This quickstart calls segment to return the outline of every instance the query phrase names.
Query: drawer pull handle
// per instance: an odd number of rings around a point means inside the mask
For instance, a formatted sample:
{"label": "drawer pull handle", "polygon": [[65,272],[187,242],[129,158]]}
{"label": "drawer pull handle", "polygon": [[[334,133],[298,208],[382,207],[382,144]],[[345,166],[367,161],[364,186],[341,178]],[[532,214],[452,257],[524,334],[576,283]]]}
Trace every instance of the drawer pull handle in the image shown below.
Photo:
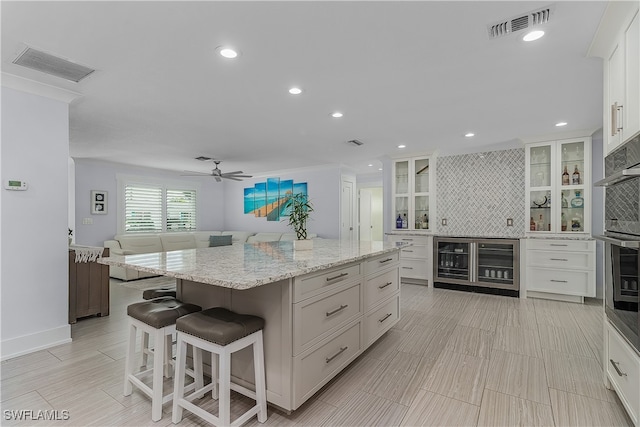
{"label": "drawer pull handle", "polygon": [[611,359],[610,358],[610,362],[616,371],[619,376],[627,376],[627,374],[621,371],[618,366],[619,364],[619,362],[616,362]]}
{"label": "drawer pull handle", "polygon": [[383,289],[393,284],[393,282],[386,282],[388,283],[378,286],[379,289]]}
{"label": "drawer pull handle", "polygon": [[326,363],[330,363],[330,362],[341,354],[348,349],[348,346],[343,346],[345,347],[341,347],[339,351],[332,356],[328,357],[326,357]]}
{"label": "drawer pull handle", "polygon": [[550,258],[550,260],[555,261],[562,261],[567,262],[568,260],[568,259],[552,258]]}
{"label": "drawer pull handle", "polygon": [[385,263],[389,261],[391,261],[394,259],[392,258],[388,258],[384,260],[380,260],[379,263]]}
{"label": "drawer pull handle", "polygon": [[551,243],[550,246],[562,247],[566,247],[569,245],[565,244],[555,244]]}
{"label": "drawer pull handle", "polygon": [[334,310],[327,312],[326,313],[326,317],[328,317],[341,311],[348,307],[348,305],[341,305],[340,307]]}
{"label": "drawer pull handle", "polygon": [[568,281],[564,280],[556,280],[552,279],[549,281],[559,283],[568,283]]}
{"label": "drawer pull handle", "polygon": [[402,252],[407,252],[412,253],[415,251],[411,250],[402,250]]}
{"label": "drawer pull handle", "polygon": [[327,282],[330,281],[344,277],[348,275],[350,273],[344,272],[336,276],[332,277],[327,277],[326,280]]}
{"label": "drawer pull handle", "polygon": [[404,267],[401,268],[405,269],[413,269],[413,267],[409,267],[404,266]]}
{"label": "drawer pull handle", "polygon": [[381,323],[388,319],[388,318],[392,316],[392,313],[388,313],[381,319],[379,319],[380,324]]}
{"label": "drawer pull handle", "polygon": [[403,238],[400,240],[407,241],[412,241],[415,239],[407,238]]}

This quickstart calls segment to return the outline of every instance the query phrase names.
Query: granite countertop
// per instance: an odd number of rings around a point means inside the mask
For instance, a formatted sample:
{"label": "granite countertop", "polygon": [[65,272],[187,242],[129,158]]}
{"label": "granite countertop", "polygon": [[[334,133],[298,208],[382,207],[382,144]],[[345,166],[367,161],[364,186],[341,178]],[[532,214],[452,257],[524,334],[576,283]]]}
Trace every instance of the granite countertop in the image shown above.
{"label": "granite countertop", "polygon": [[302,250],[294,251],[292,242],[268,242],[237,244],[229,246],[191,249],[167,252],[105,257],[98,260],[99,263],[121,267],[218,286],[242,290],[260,286],[277,281],[354,262],[360,261],[369,257],[399,250],[404,245],[388,242],[347,241],[324,239],[313,239],[313,250]]}

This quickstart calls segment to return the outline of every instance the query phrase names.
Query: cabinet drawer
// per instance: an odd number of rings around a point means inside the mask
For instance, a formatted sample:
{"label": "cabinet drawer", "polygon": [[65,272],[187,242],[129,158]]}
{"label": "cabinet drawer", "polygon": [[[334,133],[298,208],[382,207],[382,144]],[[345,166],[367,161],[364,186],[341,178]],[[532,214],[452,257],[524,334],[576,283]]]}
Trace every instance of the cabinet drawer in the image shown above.
{"label": "cabinet drawer", "polygon": [[529,266],[542,267],[548,267],[574,269],[585,269],[589,270],[593,269],[595,265],[594,258],[594,253],[590,252],[570,252],[566,251],[558,252],[552,252],[532,250],[527,252],[527,262]]}
{"label": "cabinet drawer", "polygon": [[367,278],[365,285],[365,310],[367,310],[375,305],[379,302],[389,297],[399,290],[399,272],[397,268],[391,270],[373,277]]}
{"label": "cabinet drawer", "polygon": [[411,243],[415,245],[421,245],[428,246],[428,236],[415,236],[393,235],[388,235],[389,241],[396,242],[404,242]]}
{"label": "cabinet drawer", "polygon": [[364,313],[361,307],[361,282],[338,292],[329,294],[325,293],[298,303],[294,304],[294,354],[298,354],[310,345],[317,338],[330,333],[333,329],[338,328]]}
{"label": "cabinet drawer", "polygon": [[361,322],[359,321],[353,325],[346,327],[317,348],[310,350],[304,354],[294,358],[294,409],[319,389],[339,372],[361,352],[362,345],[361,340]]}
{"label": "cabinet drawer", "polygon": [[608,359],[606,362],[608,377],[615,387],[621,400],[628,411],[633,421],[637,426],[640,407],[640,361],[638,357],[624,340],[608,323],[606,329],[607,333]]}
{"label": "cabinet drawer", "polygon": [[559,251],[591,251],[595,249],[595,241],[583,240],[565,240],[543,239],[528,239],[526,244],[527,250],[533,249],[534,250]]}
{"label": "cabinet drawer", "polygon": [[366,315],[364,320],[365,336],[365,342],[367,346],[369,345],[377,339],[399,321],[400,311],[400,300],[399,295],[396,295],[376,309]]}
{"label": "cabinet drawer", "polygon": [[419,258],[426,259],[428,255],[427,250],[427,246],[423,245],[414,245],[409,247],[401,249],[400,252],[400,259],[413,258]]}
{"label": "cabinet drawer", "polygon": [[393,252],[387,253],[365,261],[364,266],[364,273],[367,275],[372,274],[387,268],[393,266],[393,264],[399,261],[399,254],[398,250]]}
{"label": "cabinet drawer", "polygon": [[403,259],[401,261],[400,272],[400,276],[402,277],[420,279],[427,280],[428,264],[426,260],[415,260]]}
{"label": "cabinet drawer", "polygon": [[590,271],[545,269],[543,268],[529,267],[527,270],[527,290],[578,296],[595,297],[595,288],[594,273]]}
{"label": "cabinet drawer", "polygon": [[296,302],[328,290],[333,285],[340,284],[350,280],[354,279],[361,274],[361,264],[359,263],[335,269],[317,274],[311,274],[295,278],[294,289],[294,301]]}

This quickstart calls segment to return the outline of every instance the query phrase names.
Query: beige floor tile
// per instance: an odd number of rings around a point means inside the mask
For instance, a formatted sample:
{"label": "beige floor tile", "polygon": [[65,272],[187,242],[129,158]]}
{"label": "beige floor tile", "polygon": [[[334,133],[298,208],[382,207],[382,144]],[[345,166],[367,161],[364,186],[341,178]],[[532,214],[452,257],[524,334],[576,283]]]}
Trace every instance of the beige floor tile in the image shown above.
{"label": "beige floor tile", "polygon": [[508,297],[499,296],[495,295],[473,294],[473,298],[468,302],[467,309],[479,309],[487,311],[496,312],[501,308],[503,299],[510,298]]}
{"label": "beige floor tile", "polygon": [[540,323],[539,328],[540,343],[542,348],[571,354],[575,354],[584,357],[596,357],[583,334],[580,330],[560,328]]}
{"label": "beige floor tile", "polygon": [[383,361],[391,360],[395,355],[400,345],[408,334],[408,332],[392,328],[388,331],[365,351],[363,355],[367,357]]}
{"label": "beige floor tile", "polygon": [[458,353],[489,359],[491,354],[491,350],[495,333],[486,330],[463,326],[458,325],[452,333],[445,347],[445,350]]}
{"label": "beige floor tile", "polygon": [[390,426],[399,425],[408,408],[404,406],[370,394],[365,392],[359,391],[342,407],[337,409],[322,425],[327,426]]}
{"label": "beige floor tile", "polygon": [[478,421],[478,427],[513,426],[529,426],[533,427],[554,426],[554,420],[551,406],[504,394],[491,390],[486,389],[484,393]]}
{"label": "beige floor tile", "polygon": [[41,421],[37,421],[39,411],[53,411],[54,409],[38,392],[33,391],[22,395],[2,402],[2,426],[31,426]]}
{"label": "beige floor tile", "polygon": [[408,332],[410,332],[415,326],[420,324],[420,318],[426,316],[424,312],[413,310],[408,309],[402,311],[400,319],[398,323],[392,327],[396,329]]}
{"label": "beige floor tile", "polygon": [[441,329],[447,331],[452,331],[454,330],[459,320],[448,317],[438,316],[428,313],[424,313],[418,320],[420,325],[425,327],[432,328]]}
{"label": "beige floor tile", "polygon": [[542,358],[542,352],[537,331],[509,326],[498,325],[496,329],[496,333],[493,342],[493,349],[495,350],[527,355],[533,357]]}
{"label": "beige floor tile", "polygon": [[378,369],[382,362],[380,360],[366,357],[360,357],[346,369],[331,381],[316,394],[316,397],[324,402],[336,407],[341,407],[351,398]]}
{"label": "beige floor tile", "polygon": [[447,351],[443,351],[436,363],[428,375],[422,387],[429,391],[469,403],[476,405],[480,404],[483,390],[485,385],[489,360],[481,358]]}
{"label": "beige floor tile", "polygon": [[428,359],[407,353],[398,352],[396,356],[388,363],[381,364],[365,384],[363,385],[362,390],[369,393],[406,406],[410,404],[425,378],[436,362],[436,359]]}
{"label": "beige floor tile", "polygon": [[571,313],[567,308],[566,304],[571,304],[558,301],[539,299],[534,299],[534,304],[536,313],[536,317],[538,324],[545,324],[561,328],[574,329],[579,328],[579,325]]}
{"label": "beige floor tile", "polygon": [[458,323],[458,325],[481,329],[494,332],[496,328],[499,309],[498,311],[489,311],[481,309],[468,309],[461,318]]}
{"label": "beige floor tile", "polygon": [[545,366],[543,360],[524,355],[520,355],[513,353],[495,351],[492,353],[487,377],[486,388],[495,391],[539,403],[549,405],[549,397],[545,371]]}
{"label": "beige floor tile", "polygon": [[617,404],[562,391],[551,388],[550,394],[553,412],[557,426],[592,426],[596,427],[607,426],[614,426],[618,427],[627,426],[633,426],[631,421],[621,407]]}
{"label": "beige floor tile", "polygon": [[537,330],[537,324],[535,312],[533,309],[525,310],[514,308],[508,308],[502,307],[498,313],[497,324],[507,326]]}
{"label": "beige floor tile", "polygon": [[614,396],[604,386],[601,367],[595,358],[587,358],[575,355],[557,352],[550,350],[543,350],[548,386],[552,388],[593,398],[611,402],[615,401]]}
{"label": "beige floor tile", "polygon": [[436,344],[432,343],[433,339],[438,339],[438,342],[442,342],[444,336],[450,336],[449,332],[441,329],[424,326],[416,326],[411,332],[407,333],[398,347],[398,351],[413,354],[419,356],[424,356],[432,358],[437,358],[437,355],[432,354],[435,346],[435,350],[439,352],[442,348],[438,349]]}
{"label": "beige floor tile", "polygon": [[450,426],[454,427],[463,426],[475,426],[478,418],[479,407],[474,405],[456,400],[424,390],[420,390],[402,421],[402,426],[430,426],[434,427],[445,426]]}

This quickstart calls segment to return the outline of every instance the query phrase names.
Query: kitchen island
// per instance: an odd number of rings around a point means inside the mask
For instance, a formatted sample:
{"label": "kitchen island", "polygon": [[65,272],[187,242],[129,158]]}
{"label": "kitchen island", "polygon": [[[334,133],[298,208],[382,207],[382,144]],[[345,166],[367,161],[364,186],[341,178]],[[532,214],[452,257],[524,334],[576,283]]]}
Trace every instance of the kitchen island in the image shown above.
{"label": "kitchen island", "polygon": [[[219,306],[241,313],[257,315],[265,318],[264,341],[268,401],[287,411],[295,410],[388,330],[400,320],[399,251],[402,245],[386,242],[356,242],[316,239],[312,250],[294,252],[292,242],[268,242],[103,258],[98,262],[176,278],[178,299],[199,305],[204,309]],[[233,380],[248,385],[243,378],[253,378],[251,349],[246,349],[234,355],[232,372]]]}

